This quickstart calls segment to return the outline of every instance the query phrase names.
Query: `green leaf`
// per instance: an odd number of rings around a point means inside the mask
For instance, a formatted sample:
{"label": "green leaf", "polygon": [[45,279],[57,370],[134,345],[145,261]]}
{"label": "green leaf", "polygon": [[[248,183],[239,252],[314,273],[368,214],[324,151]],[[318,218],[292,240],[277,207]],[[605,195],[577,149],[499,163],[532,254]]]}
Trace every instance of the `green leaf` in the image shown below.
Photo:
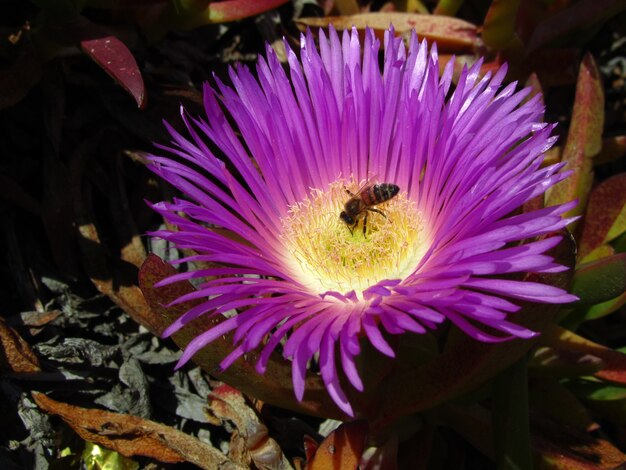
{"label": "green leaf", "polygon": [[584,405],[567,387],[557,380],[549,378],[533,378],[529,392],[531,406],[534,411],[548,416],[560,423],[564,423],[582,431],[588,432],[597,430],[600,426],[594,421],[590,412]]}
{"label": "green leaf", "polygon": [[483,28],[482,37],[486,45],[496,50],[503,50],[513,46],[519,45],[519,41],[515,33],[515,25],[521,0],[493,0],[490,6],[483,24]]}
{"label": "green leaf", "polygon": [[462,5],[464,0],[439,0],[433,12],[436,15],[455,16],[457,12]]}
{"label": "green leaf", "polygon": [[537,349],[529,365],[533,376],[563,378],[590,375],[602,370],[605,365],[603,361],[598,357],[586,352],[579,352],[561,348],[549,347],[542,346]]}
{"label": "green leaf", "polygon": [[626,293],[625,293],[617,297],[608,301],[597,304],[592,306],[585,312],[584,317],[585,320],[592,320],[600,318],[608,315],[615,312],[626,303]]}
{"label": "green leaf", "polygon": [[603,401],[626,400],[626,387],[611,385],[601,382],[584,380],[586,381],[578,381],[569,384],[569,388],[578,396],[586,400]]}
{"label": "green leaf", "polygon": [[493,423],[497,469],[502,470],[531,470],[533,466],[529,421],[528,394],[528,382],[526,360],[522,358],[495,378],[494,383],[493,410]]}
{"label": "green leaf", "polygon": [[559,326],[554,325],[545,330],[541,337],[540,342],[541,346],[549,346],[556,349],[572,352],[577,352],[591,355],[600,358],[604,364],[604,368],[592,374],[597,378],[626,385],[626,355],[602,345],[593,342]]}
{"label": "green leaf", "polygon": [[612,246],[617,253],[625,253],[626,251],[626,233],[625,233],[612,241]]}
{"label": "green leaf", "polygon": [[608,301],[626,292],[626,253],[623,253],[604,258],[582,265],[576,272],[573,279],[572,289],[572,293],[580,298],[580,304],[593,305]]}
{"label": "green leaf", "polygon": [[583,263],[587,263],[608,257],[613,256],[616,251],[611,245],[605,244],[599,246],[589,253],[582,257],[581,262]]}

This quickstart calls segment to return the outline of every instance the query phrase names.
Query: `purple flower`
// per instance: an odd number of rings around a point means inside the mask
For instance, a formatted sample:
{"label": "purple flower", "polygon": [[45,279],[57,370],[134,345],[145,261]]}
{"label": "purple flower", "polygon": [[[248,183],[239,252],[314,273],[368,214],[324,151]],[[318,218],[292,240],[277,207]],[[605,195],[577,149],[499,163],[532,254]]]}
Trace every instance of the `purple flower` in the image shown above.
{"label": "purple flower", "polygon": [[[185,198],[153,205],[178,231],[163,230],[152,234],[198,253],[179,261],[207,261],[212,266],[174,275],[161,284],[199,278],[207,279],[194,294],[176,300],[203,299],[166,330],[168,336],[198,316],[226,314],[227,319],[194,339],[186,348],[179,365],[216,338],[234,331],[233,351],[220,363],[223,370],[244,354],[258,348],[262,352],[255,368],[263,374],[270,354],[278,348],[291,362],[296,397],[303,398],[308,361],[316,360],[329,394],[347,414],[354,413],[338,380],[340,368],[357,391],[364,387],[354,362],[364,336],[384,355],[395,356],[384,334],[425,333],[448,320],[478,341],[495,342],[513,338],[529,338],[537,334],[515,323],[516,301],[566,303],[577,299],[557,287],[512,279],[510,274],[524,272],[552,273],[566,270],[545,253],[560,242],[560,237],[534,238],[565,227],[571,221],[560,216],[576,202],[520,214],[515,210],[566,177],[560,164],[542,168],[543,155],[556,139],[549,136],[554,126],[541,122],[543,108],[537,96],[525,101],[530,90],[515,91],[515,84],[503,85],[507,67],[479,78],[480,61],[464,71],[453,89],[451,61],[440,75],[436,48],[418,40],[414,32],[407,49],[391,29],[385,35],[384,67],[381,74],[378,57],[380,44],[368,29],[362,49],[355,29],[340,36],[331,28],[328,38],[320,30],[319,51],[310,32],[301,38],[300,58],[287,45],[288,73],[283,69],[271,47],[257,65],[257,78],[240,64],[230,71],[233,89],[216,78],[217,88],[204,85],[205,120],[181,113],[188,130],[186,138],[168,126],[173,140],[170,147],[160,147],[172,156],[152,156],[151,169],[182,192]],[[371,186],[378,183],[399,186],[398,195]],[[339,218],[351,198],[356,205],[349,213],[354,220]]]}

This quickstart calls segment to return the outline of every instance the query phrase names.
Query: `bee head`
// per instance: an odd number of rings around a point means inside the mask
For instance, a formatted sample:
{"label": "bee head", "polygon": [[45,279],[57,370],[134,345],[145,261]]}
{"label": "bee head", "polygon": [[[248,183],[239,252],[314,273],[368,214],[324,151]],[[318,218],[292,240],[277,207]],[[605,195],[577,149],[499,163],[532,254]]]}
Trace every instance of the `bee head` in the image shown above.
{"label": "bee head", "polygon": [[343,210],[340,214],[340,218],[349,226],[351,226],[355,224],[354,216],[353,218],[344,211]]}

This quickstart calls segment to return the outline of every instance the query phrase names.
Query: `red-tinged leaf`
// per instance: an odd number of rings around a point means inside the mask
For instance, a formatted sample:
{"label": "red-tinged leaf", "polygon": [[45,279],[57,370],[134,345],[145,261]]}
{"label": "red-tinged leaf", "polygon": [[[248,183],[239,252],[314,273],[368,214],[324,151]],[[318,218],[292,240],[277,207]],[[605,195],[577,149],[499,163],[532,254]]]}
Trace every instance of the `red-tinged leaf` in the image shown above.
{"label": "red-tinged leaf", "polygon": [[626,461],[626,456],[606,440],[593,437],[586,433],[560,423],[555,423],[534,413],[531,417],[531,428],[533,436],[533,445],[536,455],[537,467],[542,469],[563,470],[615,470],[621,467]]}
{"label": "red-tinged leaf", "polygon": [[[537,342],[533,339],[525,340],[517,339],[497,344],[489,344],[480,342],[453,328],[448,337],[444,351],[433,360],[413,369],[397,373],[391,372],[379,386],[378,400],[369,411],[373,416],[372,425],[376,430],[384,428],[396,419],[402,416],[431,408],[460,395],[473,391],[498,373],[518,360]],[[515,314],[515,322],[540,333],[554,323],[561,306],[538,304],[524,304],[522,309]],[[571,271],[554,275],[529,274],[525,279],[530,281],[543,283],[567,289],[571,278]],[[567,237],[552,254],[558,263],[568,266],[573,266],[574,262],[573,244]]]}
{"label": "red-tinged leaf", "polygon": [[[437,426],[433,423],[426,420],[422,422],[421,429],[412,436],[409,440],[403,443],[403,449],[399,456],[400,461],[398,467],[401,469],[410,468],[413,470],[427,470],[433,467],[429,463],[433,460],[437,461],[438,452],[441,452],[442,448],[434,444],[438,436]],[[457,452],[462,455],[462,451]],[[449,468],[454,468],[450,465]]]}
{"label": "red-tinged leaf", "polygon": [[312,460],[307,463],[306,470],[356,470],[358,466],[365,447],[365,443],[368,430],[367,423],[363,421],[355,421],[342,424],[334,431],[321,443]]}
{"label": "red-tinged leaf", "polygon": [[238,20],[263,13],[276,8],[288,2],[288,0],[226,0],[224,1],[214,1],[209,3],[207,8],[202,17],[205,21],[201,24],[228,22]]}
{"label": "red-tinged leaf", "polygon": [[12,61],[5,66],[0,67],[0,110],[8,108],[16,104],[23,99],[32,87],[39,82],[42,72],[42,59],[32,44],[21,43],[15,46],[16,51]]}
{"label": "red-tinged leaf", "polygon": [[549,378],[533,378],[530,390],[530,397],[532,409],[545,415],[550,417],[558,422],[566,424],[582,431],[591,432],[596,431],[600,426],[594,421],[590,412],[576,396],[566,387],[557,380]]}
{"label": "red-tinged leaf", "polygon": [[622,253],[585,264],[578,268],[574,277],[572,287],[572,293],[579,297],[581,304],[592,305],[607,301],[619,296],[626,292],[626,253]]}
{"label": "red-tinged leaf", "polygon": [[621,173],[608,178],[593,189],[590,195],[579,244],[579,259],[583,259],[594,250],[606,243],[616,238],[626,231],[626,173]]}
{"label": "red-tinged leaf", "polygon": [[492,417],[488,410],[479,405],[469,407],[451,403],[447,403],[439,408],[437,416],[441,422],[452,429],[483,454],[492,460],[495,460],[495,454]]}
{"label": "red-tinged leaf", "polygon": [[573,2],[569,7],[562,10],[551,16],[539,24],[535,29],[533,34],[528,43],[528,50],[533,51],[544,47],[565,40],[569,35],[573,35],[582,30],[590,31],[596,26],[624,9],[624,0],[582,0],[577,2]]}
{"label": "red-tinged leaf", "polygon": [[468,52],[473,53],[480,45],[480,41],[477,35],[477,28],[474,24],[458,19],[449,17],[397,12],[379,12],[375,13],[363,13],[354,15],[318,18],[299,18],[295,23],[302,29],[309,27],[317,27],[326,28],[330,23],[338,30],[351,29],[354,25],[358,30],[363,30],[367,27],[372,28],[378,37],[382,38],[386,30],[393,24],[396,34],[406,36],[414,29],[420,38],[425,38],[431,41],[436,41],[440,52],[445,53],[457,53]]}
{"label": "red-tinged leaf", "polygon": [[[565,215],[572,216],[581,214],[585,211],[588,195],[593,181],[592,162],[592,157],[600,151],[602,140],[602,133],[604,121],[604,100],[603,87],[597,67],[593,58],[590,54],[586,54],[581,64],[576,89],[575,101],[573,109],[571,123],[563,153],[563,160],[566,164],[566,169],[572,170],[573,174],[563,181],[548,190],[546,197],[547,202],[546,206],[550,206],[565,203],[578,198],[579,204]],[[570,227],[573,231],[574,223]]]}
{"label": "red-tinged leaf", "polygon": [[137,15],[137,20],[149,37],[155,40],[172,30],[188,30],[209,24],[223,23],[239,20],[263,13],[276,8],[288,2],[288,0],[228,0],[220,1],[198,0],[160,0],[160,2],[152,2],[149,6],[145,6],[140,9],[141,14]]}
{"label": "red-tinged leaf", "polygon": [[[542,0],[525,0],[520,3],[515,20],[515,34],[524,45],[527,44],[538,23],[544,20],[549,14],[546,10],[555,4],[548,5]],[[523,55],[526,56],[525,51],[523,51]],[[520,51],[515,51],[522,53],[521,49]]]}
{"label": "red-tinged leaf", "polygon": [[235,470],[244,470],[245,467],[240,466],[230,460],[219,450],[197,439],[171,427],[131,415],[108,412],[103,410],[83,408],[56,401],[41,393],[34,392],[33,397],[38,406],[47,413],[59,416],[82,438],[114,450],[125,456],[146,456],[166,463],[190,462],[204,469],[228,468]]}
{"label": "red-tinged leaf", "polygon": [[597,165],[613,162],[626,156],[626,135],[620,135],[618,136],[607,137],[603,139],[602,149],[599,154],[594,157],[594,164]]}
{"label": "red-tinged leaf", "polygon": [[482,29],[482,37],[486,45],[495,50],[502,50],[521,45],[515,33],[515,27],[517,15],[521,0],[493,0],[487,12]]}
{"label": "red-tinged leaf", "polygon": [[[592,157],[598,154],[602,147],[602,135],[604,123],[604,96],[602,80],[596,63],[592,55],[587,52],[581,63],[577,81],[575,100],[568,138],[564,151],[564,158],[568,160],[568,151],[574,153],[577,148],[582,148],[585,157]],[[570,137],[573,131],[574,135]]]}
{"label": "red-tinged leaf", "polygon": [[319,443],[313,438],[307,435],[304,435],[303,440],[304,449],[305,451],[306,461],[312,460],[319,447]]}
{"label": "red-tinged leaf", "polygon": [[575,83],[577,78],[577,70],[580,59],[580,50],[571,48],[555,48],[541,50],[534,52],[524,60],[524,65],[528,65],[528,71],[534,71],[539,77],[544,87],[549,88],[557,86],[566,86]]}
{"label": "red-tinged leaf", "polygon": [[[4,174],[0,174],[0,198],[14,205],[18,208],[36,215],[41,215],[42,209],[40,202],[22,188],[15,180]],[[0,90],[2,90],[1,78],[3,74],[0,74]],[[2,109],[1,104],[0,109]]]}
{"label": "red-tinged leaf", "polygon": [[145,96],[145,90],[142,76],[134,57],[130,51],[123,42],[114,36],[103,33],[98,37],[80,40],[81,49],[105,71],[134,98],[139,108],[143,109],[146,105]]}
{"label": "red-tinged leaf", "polygon": [[622,384],[626,384],[626,354],[611,349],[591,341],[563,328],[554,325],[541,335],[540,344],[563,350],[584,353],[600,358],[604,364],[603,369],[592,374],[597,378]]}
{"label": "red-tinged leaf", "polygon": [[539,95],[540,102],[543,106],[545,103],[543,91],[543,88],[539,79],[536,73],[532,72],[526,81],[525,86],[531,88],[531,92],[528,97],[524,98],[524,102],[526,102],[538,95]]}
{"label": "red-tinged leaf", "polygon": [[[320,377],[309,372],[306,381],[306,389],[304,398],[301,403],[295,398],[291,376],[291,363],[277,354],[272,355],[264,375],[259,375],[254,368],[258,353],[253,351],[237,361],[222,373],[218,373],[219,362],[233,350],[232,334],[217,339],[199,351],[192,360],[223,381],[249,395],[271,404],[311,415],[341,419],[345,417],[330,398]],[[156,283],[176,273],[175,269],[162,261],[158,256],[150,254],[139,271],[139,284],[142,292],[153,311],[167,325],[172,322],[200,301],[183,303],[167,308],[163,307],[181,296],[195,291],[194,287],[186,281],[155,288]],[[219,316],[208,318],[201,316],[172,336],[177,345],[182,349],[195,337],[222,322],[225,317]]]}

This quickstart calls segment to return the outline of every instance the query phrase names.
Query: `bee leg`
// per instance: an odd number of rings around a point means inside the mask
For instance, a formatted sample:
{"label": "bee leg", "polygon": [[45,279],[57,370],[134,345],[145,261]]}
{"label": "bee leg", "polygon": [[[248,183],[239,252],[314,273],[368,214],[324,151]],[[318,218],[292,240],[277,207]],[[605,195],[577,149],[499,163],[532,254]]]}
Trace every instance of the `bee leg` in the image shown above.
{"label": "bee leg", "polygon": [[344,189],[349,196],[353,197],[356,195],[353,193],[344,185]]}
{"label": "bee leg", "polygon": [[366,211],[364,218],[363,219],[363,234],[364,238],[367,238],[366,232],[367,228],[367,223],[368,215]]}
{"label": "bee leg", "polygon": [[369,207],[370,208],[367,208],[368,211],[375,212],[381,215],[385,218],[387,218],[384,212],[378,209]]}

